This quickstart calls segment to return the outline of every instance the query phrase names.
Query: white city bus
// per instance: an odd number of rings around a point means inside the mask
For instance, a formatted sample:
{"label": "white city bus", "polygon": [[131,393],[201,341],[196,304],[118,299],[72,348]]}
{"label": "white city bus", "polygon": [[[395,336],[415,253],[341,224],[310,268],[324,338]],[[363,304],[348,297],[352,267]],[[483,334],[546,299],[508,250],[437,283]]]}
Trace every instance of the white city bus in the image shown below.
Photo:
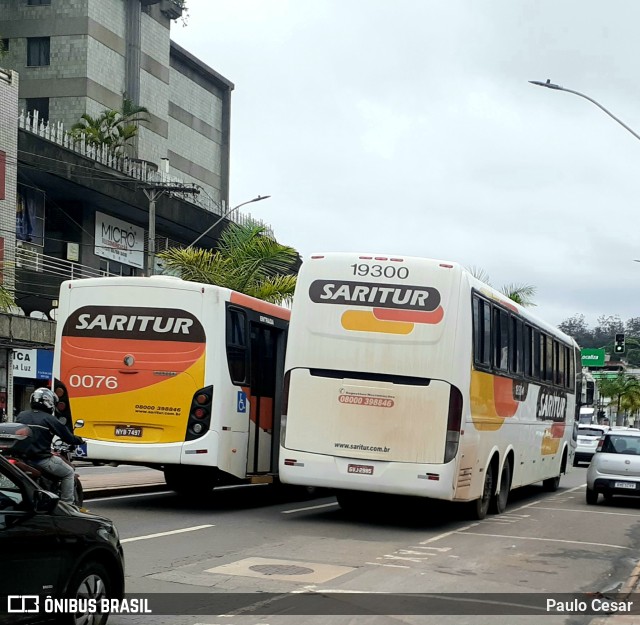
{"label": "white city bus", "polygon": [[98,278],[63,282],[60,292],[54,366],[54,390],[59,397],[59,410],[70,422],[85,421],[78,433],[87,441],[86,455],[90,461],[143,465],[163,470],[167,484],[176,491],[196,495],[224,482],[270,482],[276,473],[279,432],[280,407],[286,336],[290,311],[224,288],[159,276],[153,277]]}
{"label": "white city bus", "polygon": [[467,502],[473,516],[482,519],[490,508],[499,513],[505,509],[510,489],[542,481],[547,490],[557,490],[561,474],[571,468],[575,445],[577,345],[574,340],[477,279],[457,263],[418,258],[350,253],[315,254],[303,263],[294,298],[285,365],[285,387],[279,467],[281,480],[286,483],[338,489],[338,502],[345,508],[360,506],[366,493],[388,493]]}

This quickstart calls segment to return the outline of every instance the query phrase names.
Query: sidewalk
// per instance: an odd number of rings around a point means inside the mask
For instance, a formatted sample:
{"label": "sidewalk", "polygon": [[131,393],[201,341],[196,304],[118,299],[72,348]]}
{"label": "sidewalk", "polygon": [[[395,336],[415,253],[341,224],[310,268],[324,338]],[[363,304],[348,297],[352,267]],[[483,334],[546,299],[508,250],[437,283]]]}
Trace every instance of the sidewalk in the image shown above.
{"label": "sidewalk", "polygon": [[142,492],[154,492],[167,489],[163,473],[157,470],[137,467],[124,466],[116,468],[90,465],[86,463],[77,463],[76,468],[82,484],[86,499],[102,496],[112,496],[120,494],[130,494]]}
{"label": "sidewalk", "polygon": [[636,601],[640,594],[640,560],[636,565],[629,578],[621,589],[619,593],[616,593],[616,599],[621,601],[627,599],[634,601],[633,609],[634,613],[626,615],[620,614],[613,614],[595,617],[588,625],[638,625],[640,622],[640,602]]}

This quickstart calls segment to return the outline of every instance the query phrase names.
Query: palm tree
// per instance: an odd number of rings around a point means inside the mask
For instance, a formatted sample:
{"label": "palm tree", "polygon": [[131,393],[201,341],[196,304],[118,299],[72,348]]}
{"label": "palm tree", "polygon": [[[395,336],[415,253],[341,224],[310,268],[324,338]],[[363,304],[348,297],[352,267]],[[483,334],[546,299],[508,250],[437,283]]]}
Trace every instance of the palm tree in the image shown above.
{"label": "palm tree", "polygon": [[623,414],[621,409],[625,409],[635,413],[640,407],[640,380],[633,376],[621,373],[617,377],[608,379],[604,378],[598,380],[598,388],[602,397],[608,397],[615,401],[617,406],[616,421],[616,425],[623,425]]}
{"label": "palm tree", "polygon": [[82,115],[80,121],[73,125],[69,132],[70,136],[76,139],[84,137],[88,144],[97,147],[106,146],[111,152],[120,153],[137,135],[139,122],[148,120],[148,109],[135,104],[128,98],[124,96],[121,110],[105,109],[96,118],[86,113]]}
{"label": "palm tree", "polygon": [[[536,292],[536,287],[530,285],[515,283],[510,283],[503,286],[498,290],[507,297],[516,303],[524,307],[536,306],[533,300]],[[466,269],[474,277],[492,287],[489,276],[484,269],[472,266]]]}
{"label": "palm tree", "polygon": [[250,223],[245,225],[231,223],[220,236],[218,250],[214,251],[197,248],[171,248],[158,254],[158,258],[163,262],[167,272],[176,274],[186,280],[218,285],[276,304],[289,303],[292,299],[297,278],[293,273],[300,257],[295,249],[281,244],[266,234],[266,229],[262,226]]}
{"label": "palm tree", "polygon": [[0,310],[5,312],[10,310],[11,308],[16,307],[16,303],[14,298],[11,292],[4,286],[0,285]]}

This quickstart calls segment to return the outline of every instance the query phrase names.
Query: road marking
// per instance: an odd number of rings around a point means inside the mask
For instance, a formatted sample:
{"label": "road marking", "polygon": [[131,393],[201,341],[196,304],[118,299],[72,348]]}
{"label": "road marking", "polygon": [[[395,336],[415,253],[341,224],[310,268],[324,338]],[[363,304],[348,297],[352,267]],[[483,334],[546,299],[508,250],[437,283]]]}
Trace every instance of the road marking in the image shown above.
{"label": "road marking", "polygon": [[145,497],[155,496],[159,495],[168,494],[173,494],[173,491],[157,491],[155,492],[139,493],[135,494],[115,496],[110,497],[90,498],[85,498],[85,503],[90,503],[104,501],[110,501],[114,500],[123,499]]}
{"label": "road marking", "polygon": [[420,545],[424,545],[432,543],[460,532],[462,532],[477,526],[479,523],[473,523],[463,527],[457,530],[448,531],[426,540],[419,543]]}
{"label": "road marking", "polygon": [[195,531],[208,528],[215,527],[215,525],[206,524],[208,525],[202,525],[186,528],[157,533],[141,536],[123,539],[119,542],[124,543],[136,541],[156,538],[171,535],[188,532]]}
{"label": "road marking", "polygon": [[295,509],[283,511],[280,513],[285,514],[289,514],[297,512],[311,510],[337,506],[340,505],[336,502],[332,502],[330,503],[317,505],[315,506],[311,506]]}
{"label": "road marking", "polygon": [[453,548],[449,547],[443,547],[445,548],[437,547],[433,547],[417,545],[413,545],[409,547],[413,549],[433,550],[442,553],[450,551]]}
{"label": "road marking", "polygon": [[580,509],[566,509],[546,507],[539,506],[534,509],[550,510],[555,511],[571,512],[586,513],[605,514],[612,515],[627,516],[639,518],[640,514],[624,513],[601,511],[594,510],[586,509],[588,510]]}
{"label": "road marking", "polygon": [[455,533],[462,533],[470,535],[484,536],[489,537],[506,538],[512,540],[534,540],[546,542],[558,542],[563,543],[585,545],[607,547],[628,550],[632,548],[618,545],[569,540],[535,537],[528,537],[508,535],[504,535],[488,534],[476,532],[459,531]]}
{"label": "road marking", "polygon": [[365,562],[365,564],[378,566],[382,566],[391,568],[395,568],[410,569],[411,567],[404,565],[400,565],[388,564],[369,562]]}

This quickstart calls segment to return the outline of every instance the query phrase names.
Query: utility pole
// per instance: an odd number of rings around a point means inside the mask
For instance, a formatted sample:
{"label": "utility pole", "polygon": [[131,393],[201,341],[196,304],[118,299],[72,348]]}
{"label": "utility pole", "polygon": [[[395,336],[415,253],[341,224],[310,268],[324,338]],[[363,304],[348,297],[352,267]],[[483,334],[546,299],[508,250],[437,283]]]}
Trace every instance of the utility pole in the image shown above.
{"label": "utility pole", "polygon": [[155,274],[156,234],[156,202],[162,194],[174,192],[183,193],[190,193],[196,195],[201,191],[194,185],[157,183],[149,183],[143,189],[146,196],[149,201],[148,249],[147,252],[147,264],[146,275],[151,276]]}

